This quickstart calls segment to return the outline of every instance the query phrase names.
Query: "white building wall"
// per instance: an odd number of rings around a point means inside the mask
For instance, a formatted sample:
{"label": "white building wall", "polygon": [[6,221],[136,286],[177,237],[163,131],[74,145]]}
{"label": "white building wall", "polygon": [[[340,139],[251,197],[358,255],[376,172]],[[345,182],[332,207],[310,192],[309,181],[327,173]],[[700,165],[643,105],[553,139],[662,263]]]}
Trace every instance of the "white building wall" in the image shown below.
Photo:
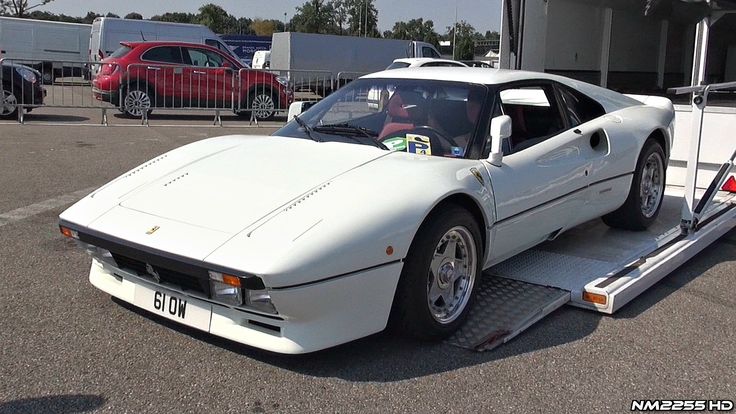
{"label": "white building wall", "polygon": [[546,50],[545,57],[547,70],[568,71],[572,70],[587,71],[600,71],[600,51],[602,38],[603,18],[603,8],[573,0],[550,0],[547,13],[548,19],[546,37]]}

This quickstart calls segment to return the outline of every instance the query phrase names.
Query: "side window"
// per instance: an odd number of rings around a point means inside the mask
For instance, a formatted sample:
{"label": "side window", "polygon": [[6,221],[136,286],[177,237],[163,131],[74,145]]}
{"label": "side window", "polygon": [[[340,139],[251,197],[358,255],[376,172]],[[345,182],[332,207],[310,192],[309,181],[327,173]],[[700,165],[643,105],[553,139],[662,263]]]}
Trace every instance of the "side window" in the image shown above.
{"label": "side window", "polygon": [[422,56],[425,57],[439,58],[441,57],[433,48],[425,46],[423,46],[422,49]]}
{"label": "side window", "polygon": [[537,144],[557,134],[563,130],[565,125],[556,104],[553,87],[549,85],[541,85],[537,86],[529,86],[511,87],[500,91],[500,99],[503,113],[510,116],[512,121],[512,135],[510,141],[510,149],[512,153],[517,152]]}
{"label": "side window", "polygon": [[183,62],[182,59],[180,49],[179,47],[157,47],[149,50],[144,53],[142,57],[142,60],[157,62],[177,64],[181,64]]}
{"label": "side window", "polygon": [[188,48],[186,49],[190,64],[194,66],[205,67],[221,67],[223,62],[223,58],[219,55],[208,50]]}
{"label": "side window", "polygon": [[560,86],[559,89],[561,97],[565,107],[564,109],[567,116],[572,127],[579,125],[604,115],[605,111],[599,103],[583,94],[564,86]]}

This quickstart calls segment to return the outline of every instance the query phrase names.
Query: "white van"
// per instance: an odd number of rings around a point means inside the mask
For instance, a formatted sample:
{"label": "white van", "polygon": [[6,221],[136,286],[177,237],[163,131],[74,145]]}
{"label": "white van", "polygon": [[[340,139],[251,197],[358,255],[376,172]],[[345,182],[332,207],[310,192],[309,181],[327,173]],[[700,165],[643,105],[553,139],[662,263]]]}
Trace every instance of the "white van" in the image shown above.
{"label": "white van", "polygon": [[270,58],[271,52],[270,50],[266,51],[264,50],[254,52],[252,63],[252,69],[266,69],[270,68]]}
{"label": "white van", "polygon": [[206,44],[219,49],[225,53],[229,54],[239,61],[240,60],[226,44],[213,32],[206,26],[195,24],[174,23],[168,22],[100,17],[93,21],[89,43],[89,61],[100,61],[107,57],[120,47],[120,41],[177,41]]}
{"label": "white van", "polygon": [[[44,83],[51,83],[55,77],[70,76],[83,76],[84,63],[88,57],[87,47],[91,29],[91,25],[4,17],[0,17],[0,57],[33,67],[42,73]],[[78,63],[61,63],[65,61]]]}

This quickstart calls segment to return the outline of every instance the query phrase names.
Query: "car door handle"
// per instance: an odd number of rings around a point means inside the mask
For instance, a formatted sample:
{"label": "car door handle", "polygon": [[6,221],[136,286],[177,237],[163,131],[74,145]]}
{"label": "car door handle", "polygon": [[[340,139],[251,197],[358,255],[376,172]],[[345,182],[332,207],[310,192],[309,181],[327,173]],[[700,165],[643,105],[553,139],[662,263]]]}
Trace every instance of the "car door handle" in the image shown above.
{"label": "car door handle", "polygon": [[159,67],[147,66],[147,69],[150,70],[158,71],[162,69]]}
{"label": "car door handle", "polygon": [[204,75],[207,73],[202,71],[195,71],[197,70],[193,71],[194,74],[199,75]]}

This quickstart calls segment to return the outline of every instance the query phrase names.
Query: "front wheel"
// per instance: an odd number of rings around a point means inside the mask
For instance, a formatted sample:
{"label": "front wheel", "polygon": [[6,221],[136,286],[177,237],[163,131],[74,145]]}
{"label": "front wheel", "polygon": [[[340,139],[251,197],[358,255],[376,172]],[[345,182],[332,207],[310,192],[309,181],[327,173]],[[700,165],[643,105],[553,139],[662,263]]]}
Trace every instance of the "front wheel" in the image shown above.
{"label": "front wheel", "polygon": [[440,339],[450,335],[459,328],[466,319],[474,297],[476,282],[481,273],[481,238],[479,225],[468,211],[458,206],[452,205],[433,214],[418,232],[407,256],[394,300],[391,324],[412,336],[423,339]]}
{"label": "front wheel", "polygon": [[617,210],[602,217],[604,221],[608,226],[630,230],[646,230],[656,219],[663,202],[666,179],[666,160],[662,146],[652,138],[645,142],[639,157],[628,196],[624,204]]}
{"label": "front wheel", "polygon": [[19,109],[17,97],[11,89],[3,85],[2,90],[2,95],[0,98],[0,118],[7,119],[12,119],[16,117]]}

